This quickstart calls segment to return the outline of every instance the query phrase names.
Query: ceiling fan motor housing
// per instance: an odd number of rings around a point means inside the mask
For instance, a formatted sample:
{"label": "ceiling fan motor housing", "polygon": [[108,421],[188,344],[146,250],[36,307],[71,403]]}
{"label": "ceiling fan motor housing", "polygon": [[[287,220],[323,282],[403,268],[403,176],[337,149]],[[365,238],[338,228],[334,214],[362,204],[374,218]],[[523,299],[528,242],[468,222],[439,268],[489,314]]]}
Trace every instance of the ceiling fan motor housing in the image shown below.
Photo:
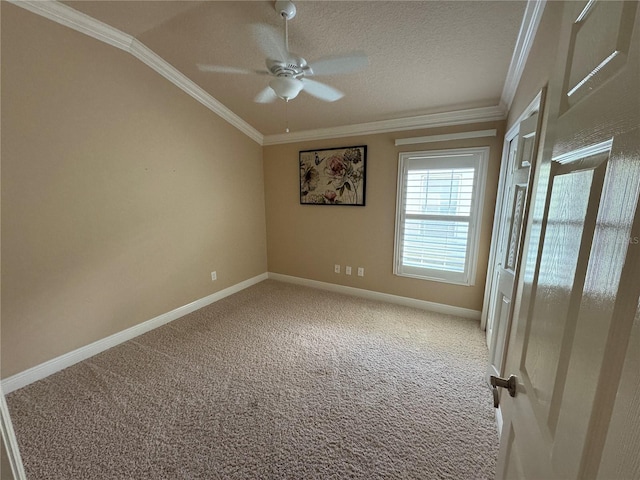
{"label": "ceiling fan motor housing", "polygon": [[269,59],[266,62],[267,68],[271,74],[277,77],[291,77],[296,78],[309,72],[309,68],[307,66],[307,62],[303,58],[297,57],[291,57],[285,62],[277,60]]}

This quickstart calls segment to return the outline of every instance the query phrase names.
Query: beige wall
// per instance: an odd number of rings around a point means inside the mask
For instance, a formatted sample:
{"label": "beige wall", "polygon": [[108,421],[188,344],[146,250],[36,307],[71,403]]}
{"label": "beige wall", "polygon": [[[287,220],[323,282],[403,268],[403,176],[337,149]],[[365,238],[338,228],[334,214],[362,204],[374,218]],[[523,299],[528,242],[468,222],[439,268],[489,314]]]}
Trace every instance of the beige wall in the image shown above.
{"label": "beige wall", "polygon": [[[266,271],[265,214],[261,147],[130,55],[2,1],[2,378],[6,377],[127,328]],[[218,272],[218,282],[211,282],[210,271]]]}
{"label": "beige wall", "polygon": [[[267,236],[269,271],[276,273],[359,288],[477,310],[481,310],[504,129],[504,122],[491,122],[481,124],[391,133],[269,146],[264,148],[265,191],[267,212]],[[484,203],[478,268],[475,286],[467,287],[402,277],[393,275],[393,259],[397,173],[399,152],[476,146],[490,146],[490,157]],[[366,207],[299,205],[299,191],[298,151],[302,150],[367,144]],[[498,137],[394,147],[394,139],[399,138],[485,129],[498,128]],[[347,277],[344,273],[345,264],[354,267],[353,275]],[[361,278],[355,275],[355,268],[365,267],[365,276]],[[342,264],[343,271],[339,275],[334,273],[334,264]]]}

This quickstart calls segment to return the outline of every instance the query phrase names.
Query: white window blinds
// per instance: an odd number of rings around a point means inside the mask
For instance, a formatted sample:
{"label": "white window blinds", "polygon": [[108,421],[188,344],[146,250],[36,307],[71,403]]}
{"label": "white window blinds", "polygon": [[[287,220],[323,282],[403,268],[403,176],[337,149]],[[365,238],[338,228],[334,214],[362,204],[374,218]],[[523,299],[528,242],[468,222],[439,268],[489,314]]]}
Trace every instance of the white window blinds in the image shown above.
{"label": "white window blinds", "polygon": [[396,229],[396,241],[394,274],[469,285],[474,282],[482,193],[488,148],[477,148],[440,151],[400,153]]}

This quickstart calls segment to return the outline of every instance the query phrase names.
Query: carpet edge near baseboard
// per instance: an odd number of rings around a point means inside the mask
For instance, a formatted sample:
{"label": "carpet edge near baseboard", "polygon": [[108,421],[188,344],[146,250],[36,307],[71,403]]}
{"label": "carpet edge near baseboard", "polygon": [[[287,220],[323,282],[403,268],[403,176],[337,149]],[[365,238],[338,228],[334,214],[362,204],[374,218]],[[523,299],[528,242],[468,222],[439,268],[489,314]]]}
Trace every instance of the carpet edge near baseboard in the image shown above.
{"label": "carpet edge near baseboard", "polygon": [[296,284],[349,295],[374,300],[386,302],[450,315],[477,320],[481,319],[481,312],[476,310],[406,297],[374,291],[308,279],[304,278],[269,272],[267,277],[273,280]]}
{"label": "carpet edge near baseboard", "polygon": [[173,321],[190,313],[250,287],[267,279],[269,275],[265,272],[207,296],[116,333],[35,366],[2,380],[0,384],[5,395],[10,393],[82,361],[104,351]]}

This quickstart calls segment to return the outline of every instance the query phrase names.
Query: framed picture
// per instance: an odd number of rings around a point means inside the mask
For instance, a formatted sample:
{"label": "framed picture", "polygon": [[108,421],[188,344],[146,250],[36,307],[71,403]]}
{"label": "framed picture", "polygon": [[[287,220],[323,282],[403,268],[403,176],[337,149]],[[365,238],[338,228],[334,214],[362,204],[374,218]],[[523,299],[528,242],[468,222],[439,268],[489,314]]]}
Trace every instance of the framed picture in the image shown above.
{"label": "framed picture", "polygon": [[367,147],[362,146],[299,151],[300,183],[300,204],[356,206],[365,206],[366,157]]}

